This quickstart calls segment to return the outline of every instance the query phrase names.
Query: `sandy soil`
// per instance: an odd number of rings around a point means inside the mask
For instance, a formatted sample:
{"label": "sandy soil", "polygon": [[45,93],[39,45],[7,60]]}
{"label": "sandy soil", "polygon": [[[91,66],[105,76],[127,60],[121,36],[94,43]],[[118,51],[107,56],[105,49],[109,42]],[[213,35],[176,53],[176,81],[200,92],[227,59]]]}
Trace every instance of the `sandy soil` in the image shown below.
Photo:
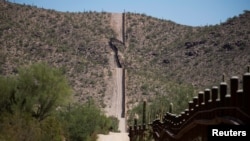
{"label": "sandy soil", "polygon": [[120,132],[126,132],[125,122],[125,118],[123,118],[121,117],[122,113],[122,78],[123,72],[122,68],[115,68],[113,72],[113,93],[110,100],[108,105],[105,110],[107,115],[109,116],[113,116],[119,119],[119,128]]}
{"label": "sandy soil", "polygon": [[121,41],[123,41],[122,32],[122,13],[112,13],[111,18],[111,27],[112,27],[114,31],[116,31],[117,36],[116,38]]}
{"label": "sandy soil", "polygon": [[111,132],[107,135],[98,135],[98,137],[97,141],[129,141],[128,133],[117,133]]}

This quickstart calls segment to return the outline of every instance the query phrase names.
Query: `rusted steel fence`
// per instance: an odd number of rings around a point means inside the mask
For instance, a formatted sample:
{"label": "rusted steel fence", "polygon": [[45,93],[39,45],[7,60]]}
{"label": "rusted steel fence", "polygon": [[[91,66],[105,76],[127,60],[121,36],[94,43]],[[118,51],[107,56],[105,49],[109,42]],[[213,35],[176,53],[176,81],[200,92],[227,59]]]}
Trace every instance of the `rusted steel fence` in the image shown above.
{"label": "rusted steel fence", "polygon": [[[212,125],[250,125],[250,72],[248,66],[248,71],[243,75],[242,80],[242,84],[240,84],[240,78],[235,76],[231,77],[229,86],[225,81],[221,82],[219,86],[215,86],[210,89],[206,89],[203,91],[199,92],[197,96],[193,98],[193,100],[189,102],[189,107],[182,112],[178,115],[171,113],[171,107],[169,112],[167,112],[162,119],[155,119],[150,125],[151,129],[151,133],[155,140],[156,141],[191,141],[196,140],[207,141],[208,132],[207,131],[208,127]],[[143,121],[144,126],[139,126],[135,123],[134,127],[130,127],[129,131],[130,139],[131,141],[140,140],[144,140],[143,135],[147,129],[145,126],[145,121]]]}

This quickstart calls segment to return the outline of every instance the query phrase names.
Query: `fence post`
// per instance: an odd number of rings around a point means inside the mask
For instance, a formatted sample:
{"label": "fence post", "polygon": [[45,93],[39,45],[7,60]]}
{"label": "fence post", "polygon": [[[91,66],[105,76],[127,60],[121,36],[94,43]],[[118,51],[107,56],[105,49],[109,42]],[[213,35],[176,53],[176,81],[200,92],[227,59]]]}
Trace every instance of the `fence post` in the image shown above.
{"label": "fence post", "polygon": [[193,109],[193,113],[197,112],[198,104],[198,97],[194,97],[193,100],[194,108]]}
{"label": "fence post", "polygon": [[184,123],[186,119],[185,114],[185,109],[182,113],[181,111],[181,121],[180,121],[182,125],[183,121]]}
{"label": "fence post", "polygon": [[[202,109],[211,109],[212,105],[211,101],[210,98],[211,100],[210,91],[212,90],[208,89],[205,89],[204,96],[204,108]],[[206,115],[208,117],[212,115]]]}
{"label": "fence post", "polygon": [[[211,108],[216,108],[219,104],[220,99],[218,97],[218,87],[217,86],[213,86],[212,88],[211,103]],[[215,116],[214,112],[212,115],[209,115],[210,117],[214,117]]]}
{"label": "fence post", "polygon": [[203,109],[204,101],[204,92],[202,91],[201,90],[198,94],[198,109],[201,110]]}
{"label": "fence post", "polygon": [[223,106],[221,107],[225,106],[225,102],[227,91],[227,84],[224,79],[225,76],[223,74],[223,80],[220,84],[220,101],[221,105],[219,106]]}
{"label": "fence post", "polygon": [[236,95],[237,97],[238,83],[238,77],[237,76],[233,76],[230,81],[230,88],[231,98],[231,102],[232,106],[237,106],[238,105],[238,101],[235,100],[237,100]]}
{"label": "fence post", "polygon": [[144,101],[143,104],[143,120],[142,118],[143,126],[143,130],[147,129],[146,128],[146,101]]}
{"label": "fence post", "polygon": [[237,106],[237,107],[242,108],[244,107],[243,100],[244,102],[243,97],[244,99],[244,93],[242,89],[241,90],[237,90],[237,94],[236,98],[237,104],[236,102]]}
{"label": "fence post", "polygon": [[244,107],[246,112],[249,113],[250,113],[250,103],[249,105],[250,97],[250,68],[248,65],[247,71],[248,72],[244,74],[243,79],[243,94],[244,104],[243,108]]}
{"label": "fence post", "polygon": [[138,125],[138,131],[139,141],[141,141],[143,138],[143,134],[142,125]]}
{"label": "fence post", "polygon": [[210,91],[212,90],[208,89],[205,89],[205,94],[204,92],[205,97],[204,101],[205,105],[206,103],[207,105],[210,100]]}
{"label": "fence post", "polygon": [[133,133],[132,126],[129,126],[129,135],[130,141],[133,141],[134,135]]}
{"label": "fence post", "polygon": [[138,135],[137,124],[137,119],[135,117],[134,122],[134,132],[137,136]]}
{"label": "fence post", "polygon": [[189,109],[185,109],[185,122],[188,118],[189,114]]}
{"label": "fence post", "polygon": [[191,117],[193,113],[194,108],[194,104],[193,101],[189,101],[189,116]]}

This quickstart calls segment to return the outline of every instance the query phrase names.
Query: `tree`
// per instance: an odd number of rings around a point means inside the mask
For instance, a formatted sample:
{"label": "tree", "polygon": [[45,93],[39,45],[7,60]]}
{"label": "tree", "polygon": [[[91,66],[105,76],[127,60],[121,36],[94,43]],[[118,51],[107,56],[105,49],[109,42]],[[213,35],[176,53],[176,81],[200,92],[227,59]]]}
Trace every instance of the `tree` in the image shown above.
{"label": "tree", "polygon": [[53,68],[48,65],[44,63],[38,63],[27,67],[23,67],[18,70],[18,74],[15,78],[11,77],[6,78],[2,77],[0,79],[1,96],[6,98],[0,101],[0,106],[2,107],[1,111],[5,109],[8,112],[12,113],[17,111],[29,114],[40,121],[44,119],[51,114],[51,113],[56,107],[65,102],[69,97],[71,93],[71,90],[65,78],[59,70],[60,69]]}
{"label": "tree", "polygon": [[18,93],[16,94],[20,103],[19,102],[21,110],[25,110],[28,112],[32,112],[32,116],[40,120],[42,120],[48,116],[53,110],[55,108],[65,101],[70,96],[71,92],[70,93],[70,88],[66,80],[66,79],[58,69],[49,67],[47,64],[43,63],[38,63],[40,64],[35,64],[27,68],[24,68],[20,69],[17,87],[18,89]]}
{"label": "tree", "polygon": [[40,63],[18,69],[18,74],[15,76],[0,76],[0,134],[0,140],[16,141],[21,140],[31,141],[35,140],[40,141],[49,140],[54,141],[58,141],[62,140],[63,136],[63,129],[60,122],[54,116],[48,116],[55,112],[56,112],[56,108],[62,105],[70,97],[71,91],[70,87],[67,82],[66,79],[59,70],[60,69],[53,68],[48,65],[44,63]]}

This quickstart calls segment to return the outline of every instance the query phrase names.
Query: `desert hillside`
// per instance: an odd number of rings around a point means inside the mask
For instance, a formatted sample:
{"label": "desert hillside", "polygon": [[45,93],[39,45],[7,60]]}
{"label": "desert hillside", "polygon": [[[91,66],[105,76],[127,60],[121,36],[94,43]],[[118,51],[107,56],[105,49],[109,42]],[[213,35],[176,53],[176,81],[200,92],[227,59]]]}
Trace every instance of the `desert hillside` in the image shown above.
{"label": "desert hillside", "polygon": [[[170,98],[175,95],[175,87],[191,89],[195,91],[218,84],[224,74],[226,79],[233,75],[240,75],[245,72],[246,66],[250,64],[250,12],[246,11],[240,15],[229,19],[224,23],[212,26],[197,27],[193,27],[177,24],[172,21],[159,19],[142,14],[130,13],[125,13],[123,35],[117,35],[112,25],[111,18],[112,13],[104,12],[99,13],[91,11],[75,13],[65,12],[59,12],[26,5],[21,5],[0,1],[0,74],[5,75],[16,74],[19,67],[42,61],[61,69],[68,79],[70,84],[74,90],[75,101],[80,102],[84,102],[92,97],[102,108],[107,106],[104,99],[105,96],[112,94],[112,79],[113,68],[110,59],[114,52],[110,46],[110,41],[117,36],[120,38],[111,42],[118,50],[118,58],[122,67],[126,70],[125,85],[126,102],[129,108],[142,99],[152,100],[157,95],[166,95]],[[120,36],[124,36],[125,41],[119,41],[123,38]]]}

